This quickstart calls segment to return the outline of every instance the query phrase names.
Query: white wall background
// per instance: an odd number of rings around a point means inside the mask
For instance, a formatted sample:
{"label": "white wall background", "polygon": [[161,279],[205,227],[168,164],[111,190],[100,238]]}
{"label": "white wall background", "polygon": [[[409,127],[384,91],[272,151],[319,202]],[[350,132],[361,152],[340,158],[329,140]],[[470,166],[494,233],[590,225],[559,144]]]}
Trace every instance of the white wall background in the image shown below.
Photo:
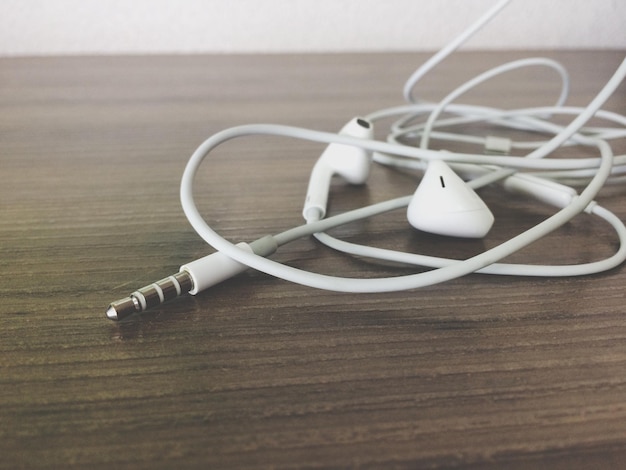
{"label": "white wall background", "polygon": [[[0,56],[65,54],[281,52],[424,50],[436,50],[493,4],[496,0],[3,0],[0,4]],[[606,48],[626,50],[626,0],[514,0],[495,20],[467,44],[468,49]]]}

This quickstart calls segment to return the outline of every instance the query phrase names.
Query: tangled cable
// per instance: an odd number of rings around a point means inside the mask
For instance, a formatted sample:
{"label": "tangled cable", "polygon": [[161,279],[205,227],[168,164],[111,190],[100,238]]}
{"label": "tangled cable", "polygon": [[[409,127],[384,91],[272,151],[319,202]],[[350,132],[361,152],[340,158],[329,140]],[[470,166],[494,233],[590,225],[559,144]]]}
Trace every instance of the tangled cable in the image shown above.
{"label": "tangled cable", "polygon": [[[499,2],[467,30],[417,70],[406,83],[403,93],[410,104],[374,112],[365,117],[372,122],[395,117],[386,142],[369,140],[293,127],[265,124],[241,126],[225,130],[209,138],[194,153],[186,166],[181,185],[181,199],[184,211],[192,226],[205,241],[227,256],[254,269],[297,283],[323,289],[348,292],[380,292],[412,289],[445,281],[474,272],[495,274],[541,276],[565,276],[589,274],[614,268],[626,259],[626,228],[619,218],[593,201],[605,184],[621,181],[626,173],[626,155],[614,156],[608,141],[626,137],[626,116],[600,109],[626,76],[626,59],[587,108],[565,107],[569,89],[569,77],[565,68],[551,59],[533,58],[510,62],[481,74],[455,89],[438,103],[417,102],[413,91],[421,78],[483,26],[510,1]],[[559,194],[561,209],[541,223],[505,242],[478,255],[462,261],[370,247],[338,240],[325,233],[330,228],[407,206],[411,196],[392,200],[331,217],[315,220],[273,236],[273,242],[280,246],[302,237],[312,235],[331,248],[354,255],[431,267],[430,271],[404,276],[368,279],[338,277],[309,272],[281,264],[237,247],[216,233],[202,218],[193,200],[193,181],[198,167],[211,150],[226,141],[245,135],[269,135],[290,137],[318,142],[349,145],[373,152],[375,162],[388,166],[424,170],[431,160],[443,160],[468,180],[467,184],[475,189],[519,175],[542,180]],[[497,263],[502,259],[557,229],[582,212],[591,213],[607,221],[616,231],[621,246],[614,255],[604,260],[584,264],[551,266]],[[554,105],[535,108],[504,110],[455,103],[460,97],[475,87],[499,75],[525,67],[547,67],[557,72],[561,80],[561,91]],[[444,129],[480,122],[504,129],[521,130],[542,136],[540,140],[526,141],[469,135]],[[525,156],[481,155],[428,149],[431,139],[482,145],[528,152]],[[575,145],[596,148],[601,156],[581,159],[548,158],[558,147]],[[584,127],[593,116],[612,122],[614,127]],[[548,120],[556,115],[574,115],[574,119],[565,127]],[[578,194],[565,184],[585,185]],[[418,141],[418,146],[409,145],[409,141]]]}
{"label": "tangled cable", "polygon": [[[511,1],[500,0],[465,31],[429,59],[410,76],[403,89],[407,104],[377,111],[353,120],[338,134],[280,125],[257,124],[234,127],[215,134],[202,143],[189,159],[183,174],[180,189],[182,207],[193,229],[218,252],[183,265],[178,273],[151,284],[109,305],[105,316],[112,320],[120,320],[186,293],[196,294],[250,267],[282,279],[325,290],[358,293],[386,292],[420,288],[474,273],[525,276],[579,276],[609,270],[626,261],[626,226],[616,215],[596,203],[595,198],[605,185],[622,183],[626,178],[626,155],[614,155],[609,141],[626,138],[626,116],[601,109],[626,76],[626,58],[591,102],[585,108],[566,106],[571,81],[566,69],[556,61],[545,58],[531,58],[509,62],[480,74],[453,90],[437,103],[416,98],[415,88],[422,78],[478,31]],[[221,236],[206,223],[195,204],[193,190],[195,176],[203,161],[212,150],[232,139],[251,135],[281,136],[328,144],[312,170],[303,213],[306,223],[277,234],[235,245]],[[446,179],[439,173],[440,189],[450,194],[449,183],[454,182],[464,198],[479,200],[488,214],[480,220],[490,228],[494,216],[474,191],[489,185],[500,185],[504,191],[520,192],[558,208],[554,214],[531,228],[484,252],[464,260],[401,252],[339,240],[325,232],[336,227],[397,209],[406,209],[409,223],[421,230],[421,212],[415,223],[412,207],[433,168],[446,169]],[[597,216],[613,226],[620,245],[613,255],[598,261],[565,265],[510,264],[500,261],[549,234],[583,212]],[[280,246],[310,235],[334,250],[356,256],[419,266],[417,274],[374,278],[349,278],[309,272],[268,259]],[[561,82],[560,92],[554,103],[547,106],[521,109],[503,109],[458,103],[464,94],[498,76],[529,67],[544,67],[556,72]],[[326,218],[326,202],[333,172],[340,174],[350,183],[365,183],[372,161],[387,167],[416,170],[425,173],[415,194],[385,201]],[[483,146],[486,154],[464,153],[431,148],[431,141]],[[597,154],[584,158],[553,158],[555,150],[574,147],[590,148]],[[374,140],[374,123],[391,119],[386,141]],[[498,131],[498,136],[468,134],[466,130],[476,123]],[[508,131],[533,137],[528,140],[517,140],[503,135]],[[552,117],[574,116],[568,125],[557,124]],[[600,127],[587,125],[593,117],[612,124]],[[461,236],[481,236],[486,232],[482,226],[476,233]]]}

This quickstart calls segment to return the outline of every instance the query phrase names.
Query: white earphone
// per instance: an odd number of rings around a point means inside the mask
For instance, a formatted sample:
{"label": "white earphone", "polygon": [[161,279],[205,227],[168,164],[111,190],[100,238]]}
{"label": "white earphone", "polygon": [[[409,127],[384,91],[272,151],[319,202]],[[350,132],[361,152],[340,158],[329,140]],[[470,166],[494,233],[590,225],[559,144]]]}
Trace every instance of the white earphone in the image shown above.
{"label": "white earphone", "polygon": [[[313,168],[310,178],[303,210],[303,216],[306,221],[312,221],[319,220],[325,217],[329,190],[332,176],[337,174],[353,185],[364,184],[369,176],[372,159],[372,153],[364,149],[358,147],[335,143],[331,143],[321,155]],[[362,118],[355,118],[350,121],[340,130],[339,134],[364,139],[373,139],[374,131],[372,123]]]}
{"label": "white earphone", "polygon": [[[407,221],[417,229],[435,234],[460,237],[477,238],[484,237],[492,226],[494,218],[490,210],[474,190],[470,187],[442,160],[431,160],[423,177],[407,209]],[[326,149],[313,167],[309,181],[303,212],[304,219],[309,223],[325,218],[331,178],[336,174],[352,184],[365,184],[369,175],[372,158],[372,153],[362,148],[343,144],[331,143]],[[374,139],[373,124],[362,118],[353,118],[340,130],[339,134],[366,139]]]}
{"label": "white earphone", "polygon": [[429,164],[423,177],[407,208],[407,219],[412,226],[420,230],[436,234],[460,237],[475,238],[480,238],[485,236],[493,225],[494,219],[493,215],[487,206],[471,187],[466,184],[443,160],[432,160]]}
{"label": "white earphone", "polygon": [[[585,109],[564,106],[569,86],[569,78],[563,66],[550,59],[536,58],[512,62],[485,72],[456,88],[438,103],[419,102],[412,93],[419,80],[492,19],[511,0],[500,0],[465,31],[430,59],[411,76],[404,87],[404,94],[409,104],[379,111],[349,121],[337,134],[270,124],[240,126],[217,133],[201,144],[191,157],[184,171],[180,191],[183,209],[194,230],[218,252],[182,266],[180,272],[136,291],[126,298],[110,304],[106,314],[109,319],[119,320],[188,292],[194,294],[250,267],[281,278],[312,287],[342,292],[369,293],[414,289],[442,282],[475,272],[498,275],[539,276],[571,276],[591,274],[614,268],[626,260],[626,226],[618,217],[595,202],[596,196],[608,182],[626,179],[626,155],[614,156],[609,141],[626,138],[626,117],[600,109],[626,77],[626,59]],[[327,144],[312,171],[303,208],[304,224],[250,243],[234,244],[222,237],[207,224],[197,209],[193,196],[194,177],[200,165],[213,149],[235,138],[249,135],[268,135],[289,137]],[[463,237],[485,237],[494,222],[494,216],[475,191],[489,184],[500,184],[504,191],[524,194],[554,207],[556,212],[535,226],[480,254],[462,261],[361,245],[334,238],[326,233],[331,228],[389,211],[404,209],[410,226],[440,235]],[[503,259],[555,230],[584,211],[599,217],[613,226],[619,242],[618,250],[606,259],[570,265],[537,265],[500,263]],[[284,244],[311,235],[330,248],[358,256],[431,268],[427,271],[403,276],[366,279],[331,276],[305,271],[273,261],[268,257]],[[504,110],[455,103],[457,99],[470,89],[500,74],[527,66],[542,66],[557,71],[562,81],[562,89],[556,104],[539,108]],[[333,175],[338,175],[351,184],[366,184],[372,161],[384,166],[416,170],[424,174],[414,194],[327,217],[327,203]],[[446,129],[458,129],[460,125],[483,122],[504,130],[525,131],[534,136],[532,140],[520,141],[507,138],[464,134]],[[484,145],[487,155],[431,150],[428,142],[434,139]],[[551,153],[561,146],[575,146],[594,148],[594,157],[576,159],[550,158]],[[396,118],[385,141],[376,140],[374,129],[378,120]],[[611,123],[613,127],[584,127],[594,115]],[[550,116],[575,116],[569,124],[564,126],[551,121]],[[420,142],[418,147],[405,144],[416,139]],[[512,150],[524,156],[508,156]]]}

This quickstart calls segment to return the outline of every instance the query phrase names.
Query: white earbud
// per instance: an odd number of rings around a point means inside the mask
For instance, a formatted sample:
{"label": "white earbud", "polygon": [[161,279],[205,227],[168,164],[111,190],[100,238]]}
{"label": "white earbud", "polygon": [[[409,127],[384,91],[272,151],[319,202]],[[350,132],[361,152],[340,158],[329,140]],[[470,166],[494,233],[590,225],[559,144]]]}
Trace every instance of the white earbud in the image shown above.
{"label": "white earbud", "polygon": [[[328,196],[332,176],[338,174],[351,184],[365,184],[369,175],[372,158],[372,152],[358,147],[343,144],[331,143],[324,151],[313,168],[309,181],[303,212],[304,219],[309,222],[324,218],[326,212]],[[341,129],[340,134],[365,139],[372,139],[374,132],[372,123],[362,118],[354,118]]]}
{"label": "white earbud", "polygon": [[434,160],[429,163],[423,178],[418,187],[407,209],[407,217],[410,224],[417,229],[428,232],[443,235],[468,238],[480,238],[486,235],[494,222],[493,214],[482,200],[444,161]]}

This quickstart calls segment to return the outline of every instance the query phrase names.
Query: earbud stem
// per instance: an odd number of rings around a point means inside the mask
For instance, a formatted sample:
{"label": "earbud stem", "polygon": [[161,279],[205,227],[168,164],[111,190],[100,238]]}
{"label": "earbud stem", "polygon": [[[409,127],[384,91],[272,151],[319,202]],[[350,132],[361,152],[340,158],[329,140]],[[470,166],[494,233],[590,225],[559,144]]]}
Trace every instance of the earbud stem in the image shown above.
{"label": "earbud stem", "polygon": [[[304,219],[308,222],[319,220],[325,217],[331,181],[334,174],[338,174],[350,184],[364,184],[368,179],[372,157],[371,152],[357,146],[335,143],[331,143],[326,148],[315,164],[310,177],[303,212]],[[340,134],[366,139],[373,139],[373,124],[362,118],[354,118],[341,129]]]}
{"label": "earbud stem", "polygon": [[303,212],[303,217],[307,222],[311,222],[325,218],[330,184],[333,174],[333,170],[329,167],[324,165],[316,164],[313,169],[310,176]]}

